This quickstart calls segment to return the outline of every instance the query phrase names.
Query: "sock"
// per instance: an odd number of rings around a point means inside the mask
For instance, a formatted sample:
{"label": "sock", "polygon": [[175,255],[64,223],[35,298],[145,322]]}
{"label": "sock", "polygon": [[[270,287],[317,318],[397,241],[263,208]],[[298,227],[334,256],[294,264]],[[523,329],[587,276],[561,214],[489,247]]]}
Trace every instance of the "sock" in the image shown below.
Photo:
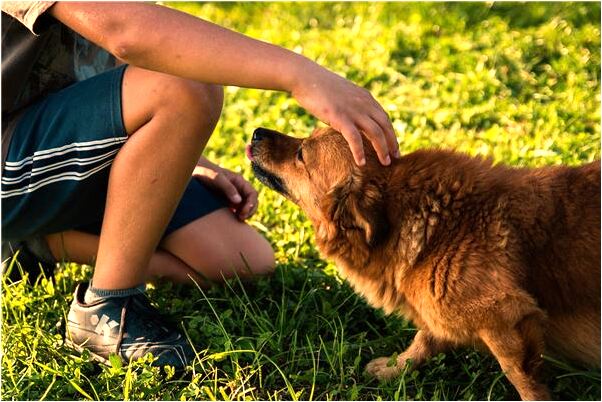
{"label": "sock", "polygon": [[123,297],[139,294],[145,292],[145,284],[142,284],[136,287],[125,289],[100,289],[92,287],[92,283],[91,281],[85,293],[84,298],[84,303],[89,304],[96,301],[108,299],[108,298]]}

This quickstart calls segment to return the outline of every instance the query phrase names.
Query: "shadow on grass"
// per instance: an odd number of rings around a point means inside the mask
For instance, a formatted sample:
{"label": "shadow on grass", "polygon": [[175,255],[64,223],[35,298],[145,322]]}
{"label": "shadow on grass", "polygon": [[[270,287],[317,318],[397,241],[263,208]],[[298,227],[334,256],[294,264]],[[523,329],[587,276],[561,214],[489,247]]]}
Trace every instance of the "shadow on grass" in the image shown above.
{"label": "shadow on grass", "polygon": [[[53,277],[40,276],[32,283],[3,279],[3,372],[2,399],[63,399],[67,398],[116,399],[231,399],[248,397],[253,399],[384,400],[415,399],[460,400],[479,399],[503,400],[517,399],[518,395],[500,371],[495,359],[465,347],[436,357],[417,370],[404,372],[398,380],[383,385],[364,375],[363,368],[370,359],[403,350],[412,340],[416,330],[400,317],[385,317],[381,311],[372,309],[336,276],[325,274],[323,261],[317,260],[278,266],[273,276],[244,284],[236,279],[205,291],[192,287],[165,285],[149,288],[149,297],[182,324],[198,354],[187,380],[174,378],[169,370],[150,367],[148,359],[126,366],[105,367],[92,363],[88,355],[78,356],[62,345],[65,317],[75,283],[89,276],[90,268],[67,263],[60,266]],[[556,399],[600,399],[600,372],[578,370],[563,363],[550,360],[546,366],[546,376]]]}

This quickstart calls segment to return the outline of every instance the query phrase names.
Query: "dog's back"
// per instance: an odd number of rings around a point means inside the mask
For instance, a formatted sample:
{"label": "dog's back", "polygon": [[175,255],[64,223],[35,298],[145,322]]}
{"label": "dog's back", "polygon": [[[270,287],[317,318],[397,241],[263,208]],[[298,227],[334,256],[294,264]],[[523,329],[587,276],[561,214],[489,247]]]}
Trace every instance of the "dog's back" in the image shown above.
{"label": "dog's back", "polygon": [[[476,230],[484,230],[477,222],[479,215],[471,215],[470,211],[487,211],[492,220],[489,224],[495,232],[500,224],[510,231],[512,240],[503,246],[511,256],[509,262],[517,263],[518,277],[523,277],[521,285],[534,298],[547,317],[545,330],[548,349],[553,354],[591,366],[600,365],[600,257],[600,201],[600,160],[578,167],[555,166],[535,169],[525,168],[509,168],[502,165],[492,166],[489,161],[443,151],[419,151],[408,156],[412,169],[407,181],[421,182],[421,173],[426,172],[444,185],[457,180],[463,183],[463,191],[472,191],[472,201],[467,200],[462,213],[454,218]],[[457,237],[455,233],[439,232],[443,244],[453,243]]]}
{"label": "dog's back", "polygon": [[536,191],[514,207],[522,217],[523,227],[518,231],[524,246],[523,252],[529,270],[528,287],[548,316],[546,339],[549,349],[567,358],[591,365],[600,365],[600,198],[600,160],[577,168],[559,167],[537,169],[526,175],[527,187]]}

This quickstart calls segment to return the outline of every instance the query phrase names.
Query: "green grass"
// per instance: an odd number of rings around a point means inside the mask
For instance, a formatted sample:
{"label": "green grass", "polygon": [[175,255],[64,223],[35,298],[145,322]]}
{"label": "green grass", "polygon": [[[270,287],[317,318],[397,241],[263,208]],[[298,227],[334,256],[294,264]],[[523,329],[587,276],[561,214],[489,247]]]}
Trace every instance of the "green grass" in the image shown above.
{"label": "green grass", "polygon": [[[237,281],[203,292],[195,288],[177,288],[166,285],[149,289],[150,298],[162,309],[180,320],[198,352],[192,380],[179,380],[141,360],[129,367],[105,367],[92,363],[89,356],[76,356],[62,345],[65,319],[75,282],[90,277],[91,267],[62,263],[52,278],[33,278],[32,282],[2,280],[2,399],[316,399],[320,400],[463,399],[513,399],[518,397],[493,358],[464,348],[437,357],[415,372],[409,372],[387,385],[364,377],[362,368],[371,358],[400,351],[410,343],[416,330],[400,317],[388,317],[370,307],[336,276],[336,267],[320,259],[314,245],[312,227],[297,208],[253,179],[243,149],[254,128],[262,125],[304,137],[317,122],[284,93],[228,88],[222,118],[205,152],[208,157],[250,178],[260,191],[260,209],[250,222],[273,243],[279,264],[274,275],[244,287]],[[451,147],[468,153],[492,156],[493,160],[517,166],[574,165],[600,158],[600,3],[509,3],[501,4],[469,3],[267,3],[193,4],[177,3],[175,7],[258,38],[294,49],[370,89],[390,114],[404,152],[431,146]],[[545,375],[556,399],[600,400],[600,370],[586,371],[548,358]]]}

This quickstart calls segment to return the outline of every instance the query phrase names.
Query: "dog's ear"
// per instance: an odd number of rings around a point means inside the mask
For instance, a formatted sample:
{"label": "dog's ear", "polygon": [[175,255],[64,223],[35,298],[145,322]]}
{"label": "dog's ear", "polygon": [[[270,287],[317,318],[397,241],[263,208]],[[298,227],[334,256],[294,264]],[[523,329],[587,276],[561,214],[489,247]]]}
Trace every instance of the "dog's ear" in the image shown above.
{"label": "dog's ear", "polygon": [[325,205],[325,212],[333,226],[330,230],[344,231],[348,234],[358,231],[362,233],[366,243],[371,247],[376,247],[385,240],[389,232],[389,223],[387,218],[383,192],[378,184],[372,180],[362,184],[360,178],[352,177],[348,181],[332,190],[327,198],[327,205]]}

